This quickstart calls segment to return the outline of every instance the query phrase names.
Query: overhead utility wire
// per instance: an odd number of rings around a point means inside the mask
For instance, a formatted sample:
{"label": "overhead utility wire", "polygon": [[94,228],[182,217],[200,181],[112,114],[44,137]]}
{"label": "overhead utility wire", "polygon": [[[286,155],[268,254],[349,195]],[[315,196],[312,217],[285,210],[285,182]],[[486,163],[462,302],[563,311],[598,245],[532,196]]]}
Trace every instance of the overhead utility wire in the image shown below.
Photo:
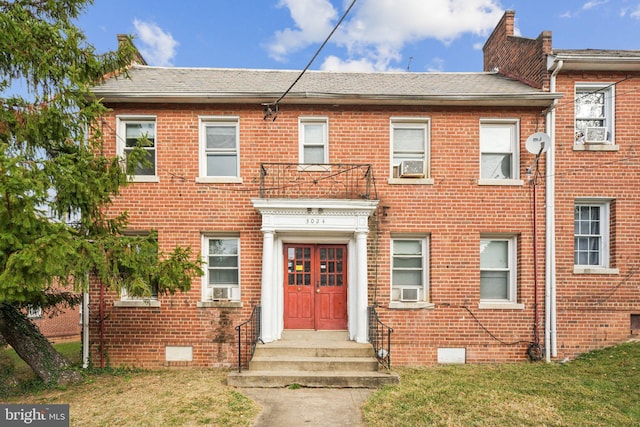
{"label": "overhead utility wire", "polygon": [[[302,77],[309,68],[335,32],[339,27],[348,14],[355,4],[357,0],[353,0],[352,2],[335,26],[303,70],[285,92],[272,104],[265,104],[265,119],[269,116],[273,114],[273,122],[277,118],[278,106],[280,102],[292,89]],[[272,105],[274,108],[272,111]]]}

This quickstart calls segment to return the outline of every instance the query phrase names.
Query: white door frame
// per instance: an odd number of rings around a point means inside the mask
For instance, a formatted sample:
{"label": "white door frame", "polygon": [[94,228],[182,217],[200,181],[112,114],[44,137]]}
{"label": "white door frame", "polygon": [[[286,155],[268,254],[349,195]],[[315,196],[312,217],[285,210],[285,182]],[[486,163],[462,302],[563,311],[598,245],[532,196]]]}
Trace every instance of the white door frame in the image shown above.
{"label": "white door frame", "polygon": [[367,305],[368,301],[367,249],[368,219],[377,207],[378,200],[329,200],[307,199],[252,199],[253,206],[262,215],[263,251],[261,298],[262,313],[261,320],[261,337],[264,342],[271,342],[280,339],[284,327],[283,250],[283,243],[336,243],[347,244],[348,256],[348,333],[350,339],[359,342],[368,342],[368,332]]}

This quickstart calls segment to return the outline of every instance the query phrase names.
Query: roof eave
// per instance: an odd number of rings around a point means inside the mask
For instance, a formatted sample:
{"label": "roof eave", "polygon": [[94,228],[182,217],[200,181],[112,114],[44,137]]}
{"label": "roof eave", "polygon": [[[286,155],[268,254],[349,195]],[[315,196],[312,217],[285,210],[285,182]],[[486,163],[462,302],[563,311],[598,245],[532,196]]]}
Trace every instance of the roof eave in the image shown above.
{"label": "roof eave", "polygon": [[[289,93],[281,103],[290,104],[373,105],[429,105],[494,106],[548,106],[555,100],[561,98],[562,94],[545,92],[535,92],[537,93],[509,94],[504,93],[471,95],[466,94],[426,95],[352,95],[321,93]],[[104,103],[187,103],[200,104],[204,103],[223,104],[273,104],[282,94],[266,94],[192,93],[188,94],[182,93],[169,94],[165,93],[120,93],[97,92],[95,94],[102,99]]]}
{"label": "roof eave", "polygon": [[554,71],[559,63],[563,63],[561,71],[573,71],[577,70],[584,71],[620,71],[625,72],[632,71],[640,71],[640,57],[601,56],[589,55],[564,55],[560,54],[549,57],[548,71]]}

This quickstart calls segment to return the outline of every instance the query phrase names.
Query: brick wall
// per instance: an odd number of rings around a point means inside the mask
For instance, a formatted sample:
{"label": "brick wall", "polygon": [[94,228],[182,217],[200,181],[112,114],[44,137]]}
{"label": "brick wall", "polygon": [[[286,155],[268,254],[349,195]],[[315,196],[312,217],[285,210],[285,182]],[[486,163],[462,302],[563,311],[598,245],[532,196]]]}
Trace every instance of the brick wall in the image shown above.
{"label": "brick wall", "polygon": [[[124,189],[113,205],[113,213],[127,209],[132,229],[158,229],[160,248],[168,252],[175,244],[199,248],[203,231],[231,231],[240,233],[243,308],[200,308],[200,279],[195,279],[191,292],[160,297],[160,307],[115,307],[116,294],[105,293],[102,341],[98,315],[99,287],[92,287],[91,353],[95,364],[99,359],[99,346],[104,343],[105,363],[151,367],[164,366],[164,346],[193,346],[194,360],[186,366],[230,366],[236,362],[234,326],[248,318],[253,305],[260,301],[262,245],[261,219],[249,200],[258,196],[260,162],[298,162],[298,117],[316,115],[329,118],[330,163],[372,163],[380,206],[388,206],[387,212],[372,219],[369,237],[369,303],[378,302],[380,316],[394,328],[394,364],[435,364],[438,347],[466,347],[468,362],[514,361],[526,359],[525,349],[533,334],[532,190],[526,183],[525,170],[534,160],[524,147],[524,140],[535,131],[538,108],[384,107],[283,106],[276,122],[265,122],[259,106],[145,105],[139,106],[111,105],[115,112],[104,119],[105,149],[115,150],[115,114],[154,114],[157,118],[157,167],[160,183],[136,183]],[[427,233],[430,237],[430,290],[433,309],[409,310],[389,309],[390,289],[390,238],[392,233]],[[481,233],[510,233],[518,236],[518,300],[525,309],[479,309],[479,242]],[[194,182],[198,172],[198,120],[198,116],[232,115],[240,117],[241,184],[203,184]],[[391,117],[425,117],[430,119],[432,185],[388,185]],[[520,175],[526,184],[513,186],[479,186],[479,123],[481,118],[511,118],[520,120]],[[538,246],[544,248],[544,224],[539,223]],[[543,218],[543,207],[540,201],[537,217]],[[541,287],[544,271],[540,267],[538,278]],[[539,187],[539,201],[544,199],[544,189]],[[539,266],[545,265],[539,251]]]}
{"label": "brick wall", "polygon": [[79,306],[71,309],[67,308],[59,312],[48,311],[44,310],[41,317],[31,319],[35,325],[39,328],[40,332],[51,341],[70,340],[80,341],[81,337],[80,310]]}
{"label": "brick wall", "polygon": [[[640,132],[638,127],[640,110],[640,73],[602,72],[584,72],[566,71],[557,75],[557,90],[567,94],[556,109],[556,193],[556,197],[558,320],[558,357],[572,357],[579,353],[629,339],[631,327],[631,315],[640,313],[640,288],[638,274],[640,267],[640,205],[637,142]],[[573,211],[575,198],[599,198],[611,199],[610,236],[611,249],[610,265],[619,272],[611,274],[575,274],[573,270]],[[615,140],[618,151],[582,151],[574,149],[574,95],[576,83],[600,83],[604,85],[615,84]]]}

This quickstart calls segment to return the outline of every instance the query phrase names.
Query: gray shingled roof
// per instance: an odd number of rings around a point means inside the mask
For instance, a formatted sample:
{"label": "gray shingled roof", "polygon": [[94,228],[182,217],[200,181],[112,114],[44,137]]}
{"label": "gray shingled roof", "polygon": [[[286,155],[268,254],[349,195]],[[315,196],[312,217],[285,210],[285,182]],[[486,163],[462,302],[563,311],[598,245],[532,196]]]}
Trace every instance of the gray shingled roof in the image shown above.
{"label": "gray shingled roof", "polygon": [[[425,73],[403,72],[377,73],[307,71],[288,94],[286,102],[335,102],[360,103],[373,102],[396,103],[437,103],[518,104],[529,105],[533,102],[540,105],[548,105],[558,94],[550,94],[495,73]],[[121,77],[109,79],[94,89],[95,93],[107,102],[163,101],[186,102],[247,102],[252,101],[273,102],[283,94],[299,75],[298,71],[240,69],[187,68],[156,67],[135,65],[129,70],[129,78]]]}

